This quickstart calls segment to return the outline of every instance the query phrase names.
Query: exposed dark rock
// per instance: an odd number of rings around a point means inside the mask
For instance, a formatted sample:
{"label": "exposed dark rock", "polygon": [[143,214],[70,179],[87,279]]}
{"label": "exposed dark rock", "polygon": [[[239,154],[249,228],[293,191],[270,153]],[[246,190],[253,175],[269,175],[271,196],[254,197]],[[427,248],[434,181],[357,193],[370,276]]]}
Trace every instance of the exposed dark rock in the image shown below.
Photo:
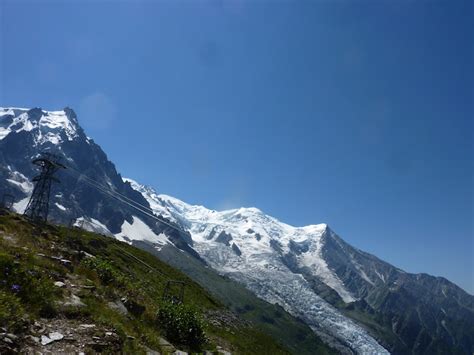
{"label": "exposed dark rock", "polygon": [[232,236],[224,231],[222,231],[215,240],[217,242],[222,243],[228,246],[230,246],[230,242],[232,241]]}
{"label": "exposed dark rock", "polygon": [[309,243],[306,241],[299,243],[292,240],[289,242],[289,246],[290,250],[297,254],[301,254],[307,252],[309,249]]}
{"label": "exposed dark rock", "polygon": [[236,255],[241,256],[242,254],[242,253],[238,246],[234,243],[232,245],[232,249]]}
{"label": "exposed dark rock", "polygon": [[276,251],[280,253],[282,253],[283,252],[281,243],[280,242],[273,239],[271,239],[270,242],[270,246]]}

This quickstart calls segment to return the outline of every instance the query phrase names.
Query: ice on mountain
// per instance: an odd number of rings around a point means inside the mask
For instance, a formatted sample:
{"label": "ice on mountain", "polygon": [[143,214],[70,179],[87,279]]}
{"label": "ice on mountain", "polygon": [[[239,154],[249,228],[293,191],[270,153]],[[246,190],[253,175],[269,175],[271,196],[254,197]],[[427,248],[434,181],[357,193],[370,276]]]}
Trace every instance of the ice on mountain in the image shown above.
{"label": "ice on mountain", "polygon": [[27,206],[30,199],[30,196],[28,196],[18,201],[13,204],[13,210],[20,214],[23,214],[26,209]]}
{"label": "ice on mountain", "polygon": [[[81,228],[88,231],[102,234],[110,236],[114,235],[109,231],[109,230],[106,225],[105,225],[96,219],[87,217],[81,217],[79,218],[78,218],[74,221],[73,226]],[[64,208],[65,207],[58,204],[56,204],[61,210],[60,206]]]}
{"label": "ice on mountain", "polygon": [[169,243],[168,238],[163,234],[158,235],[151,230],[149,226],[136,216],[133,216],[132,219],[133,219],[132,224],[125,220],[121,228],[121,232],[115,235],[119,239],[123,241],[127,240],[149,241],[157,244],[164,245]]}
{"label": "ice on mountain", "polygon": [[55,203],[56,207],[61,210],[64,211],[65,211],[68,209],[62,205],[58,203]]}
{"label": "ice on mountain", "polygon": [[167,208],[163,207],[162,203],[159,202],[158,196],[154,190],[146,187],[129,178],[123,178],[123,181],[130,183],[133,189],[141,193],[143,197],[147,200],[150,205],[151,209],[156,213],[154,214],[160,215],[168,219],[173,222],[177,222],[177,219],[169,212]]}
{"label": "ice on mountain", "polygon": [[18,180],[14,178],[8,178],[10,179],[6,179],[6,181],[13,185],[17,187],[24,193],[29,193],[32,191],[33,187],[32,183],[28,181],[29,180],[25,178],[25,179]]}

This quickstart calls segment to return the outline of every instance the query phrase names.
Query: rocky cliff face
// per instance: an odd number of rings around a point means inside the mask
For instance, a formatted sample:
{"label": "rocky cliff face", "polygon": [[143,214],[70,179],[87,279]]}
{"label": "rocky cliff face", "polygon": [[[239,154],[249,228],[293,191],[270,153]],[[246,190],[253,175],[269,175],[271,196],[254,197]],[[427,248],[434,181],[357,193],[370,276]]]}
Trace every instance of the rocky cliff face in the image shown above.
{"label": "rocky cliff face", "polygon": [[[61,184],[54,187],[51,216],[55,222],[67,223],[71,220],[122,240],[151,248],[157,253],[168,253],[177,247],[191,255],[200,263],[204,261],[216,271],[242,284],[263,300],[279,305],[306,323],[327,342],[343,353],[383,353],[388,351],[395,353],[462,353],[471,354],[474,350],[474,298],[447,280],[423,274],[410,274],[349,245],[325,224],[295,227],[283,223],[254,208],[244,208],[226,211],[214,211],[201,206],[193,206],[172,197],[160,194],[130,179],[123,179],[98,145],[84,134],[72,109],[50,112],[39,109],[0,109],[0,194],[9,193],[15,196],[15,210],[22,212],[32,190],[31,178],[36,174],[30,160],[42,151],[50,151],[63,157],[63,163],[69,168],[60,173]],[[111,196],[118,193],[142,211]],[[87,178],[100,184],[101,190],[87,182]],[[185,259],[175,263],[186,269]],[[173,258],[180,258],[180,253],[172,253]],[[154,216],[158,216],[164,223],[160,223]],[[205,282],[202,272],[199,277]]]}

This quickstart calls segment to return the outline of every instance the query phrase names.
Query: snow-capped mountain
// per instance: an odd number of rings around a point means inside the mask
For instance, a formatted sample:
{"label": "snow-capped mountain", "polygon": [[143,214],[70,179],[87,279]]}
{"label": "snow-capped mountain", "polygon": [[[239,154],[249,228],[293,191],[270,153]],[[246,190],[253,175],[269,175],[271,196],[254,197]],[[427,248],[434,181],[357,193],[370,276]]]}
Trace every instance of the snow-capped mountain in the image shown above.
{"label": "snow-capped mountain", "polygon": [[[203,268],[209,267],[245,286],[261,299],[280,306],[309,325],[322,339],[344,353],[469,353],[474,352],[474,298],[447,280],[423,274],[410,274],[349,245],[324,223],[302,227],[293,227],[265,214],[257,208],[243,208],[225,211],[214,211],[201,206],[193,206],[167,195],[159,194],[152,188],[143,186],[131,179],[123,179],[98,145],[83,132],[72,109],[49,111],[40,109],[0,108],[0,197],[7,192],[15,197],[14,208],[21,213],[25,208],[33,188],[31,180],[37,173],[30,161],[41,152],[48,151],[61,156],[67,169],[58,173],[61,183],[53,187],[50,216],[54,222],[74,225],[109,235],[121,240],[150,248],[159,256],[172,249],[180,251],[172,255],[176,260],[190,254]],[[206,288],[206,279],[201,277],[202,284]]]}
{"label": "snow-capped mountain", "polygon": [[76,119],[75,115],[71,110],[67,108],[61,111],[45,111],[38,109],[31,110],[19,108],[0,108],[0,117],[4,117],[1,122],[0,129],[0,139],[4,138],[12,132],[18,133],[23,131],[28,132],[33,131],[34,145],[42,144],[49,142],[56,145],[65,141],[71,141],[79,137],[81,131]]}
{"label": "snow-capped mountain", "polygon": [[166,195],[157,195],[152,189],[144,187],[133,181],[126,179],[132,182],[132,186],[144,194],[151,206],[155,206],[157,213],[169,215],[175,220],[180,222],[191,232],[195,249],[213,268],[245,285],[259,297],[271,303],[278,303],[291,313],[301,318],[316,332],[324,337],[335,338],[357,353],[383,354],[388,352],[361,327],[347,318],[317,294],[301,274],[293,272],[286,262],[284,255],[294,255],[297,265],[302,268],[307,268],[317,277],[334,289],[347,303],[356,300],[334,272],[330,270],[322,255],[322,247],[324,243],[324,236],[331,233],[327,225],[321,224],[298,228],[285,224],[265,214],[257,208],[243,208],[219,212],[200,206],[193,206]]}
{"label": "snow-capped mountain", "polygon": [[[125,182],[100,147],[91,138],[87,137],[78,123],[76,115],[69,107],[59,111],[46,111],[39,108],[30,109],[16,108],[0,108],[0,180],[7,182],[0,187],[0,195],[9,194],[15,196],[14,210],[23,213],[33,189],[31,178],[39,173],[30,161],[42,152],[50,152],[62,157],[62,162],[67,168],[57,173],[61,184],[54,184],[50,203],[51,209],[50,214],[51,220],[60,223],[77,225],[106,234],[119,236],[126,239],[128,234],[134,239],[159,236],[162,232],[167,231],[168,237],[175,245],[193,253],[189,246],[192,242],[190,236],[164,224],[157,223],[154,218],[138,212],[128,204],[124,204],[103,191],[107,189],[120,194],[133,203],[150,207],[144,197]],[[102,186],[102,190],[95,188],[93,184]],[[127,236],[120,233],[127,230]]]}
{"label": "snow-capped mountain", "polygon": [[[409,274],[369,254],[350,246],[325,224],[293,227],[265,214],[257,208],[243,208],[224,211],[210,210],[202,206],[193,206],[173,197],[157,193],[152,189],[127,178],[133,188],[140,191],[157,213],[168,217],[190,232],[194,243],[193,247],[208,264],[221,273],[243,284],[258,296],[271,303],[278,303],[291,313],[303,320],[324,339],[333,338],[357,353],[384,353],[381,343],[394,353],[405,353],[411,349],[415,352],[433,351],[438,348],[440,339],[454,346],[469,349],[473,344],[454,337],[454,329],[458,329],[460,321],[472,325],[474,320],[474,298],[446,280],[423,274]],[[357,324],[349,319],[357,319]],[[379,323],[375,328],[372,322]],[[379,342],[373,339],[374,334]]]}

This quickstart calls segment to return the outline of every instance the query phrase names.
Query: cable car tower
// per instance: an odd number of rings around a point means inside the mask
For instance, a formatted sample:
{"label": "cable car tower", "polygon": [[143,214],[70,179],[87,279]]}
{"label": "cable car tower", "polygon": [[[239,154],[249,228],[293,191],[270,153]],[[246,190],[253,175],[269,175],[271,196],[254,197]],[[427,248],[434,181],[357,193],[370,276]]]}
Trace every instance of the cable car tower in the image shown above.
{"label": "cable car tower", "polygon": [[37,222],[47,222],[49,207],[49,201],[52,182],[59,182],[59,180],[53,176],[59,169],[65,169],[66,167],[60,163],[60,158],[54,154],[48,153],[42,153],[40,157],[33,160],[32,163],[40,167],[40,174],[33,178],[32,180],[35,184],[32,195],[25,210],[24,215]]}

